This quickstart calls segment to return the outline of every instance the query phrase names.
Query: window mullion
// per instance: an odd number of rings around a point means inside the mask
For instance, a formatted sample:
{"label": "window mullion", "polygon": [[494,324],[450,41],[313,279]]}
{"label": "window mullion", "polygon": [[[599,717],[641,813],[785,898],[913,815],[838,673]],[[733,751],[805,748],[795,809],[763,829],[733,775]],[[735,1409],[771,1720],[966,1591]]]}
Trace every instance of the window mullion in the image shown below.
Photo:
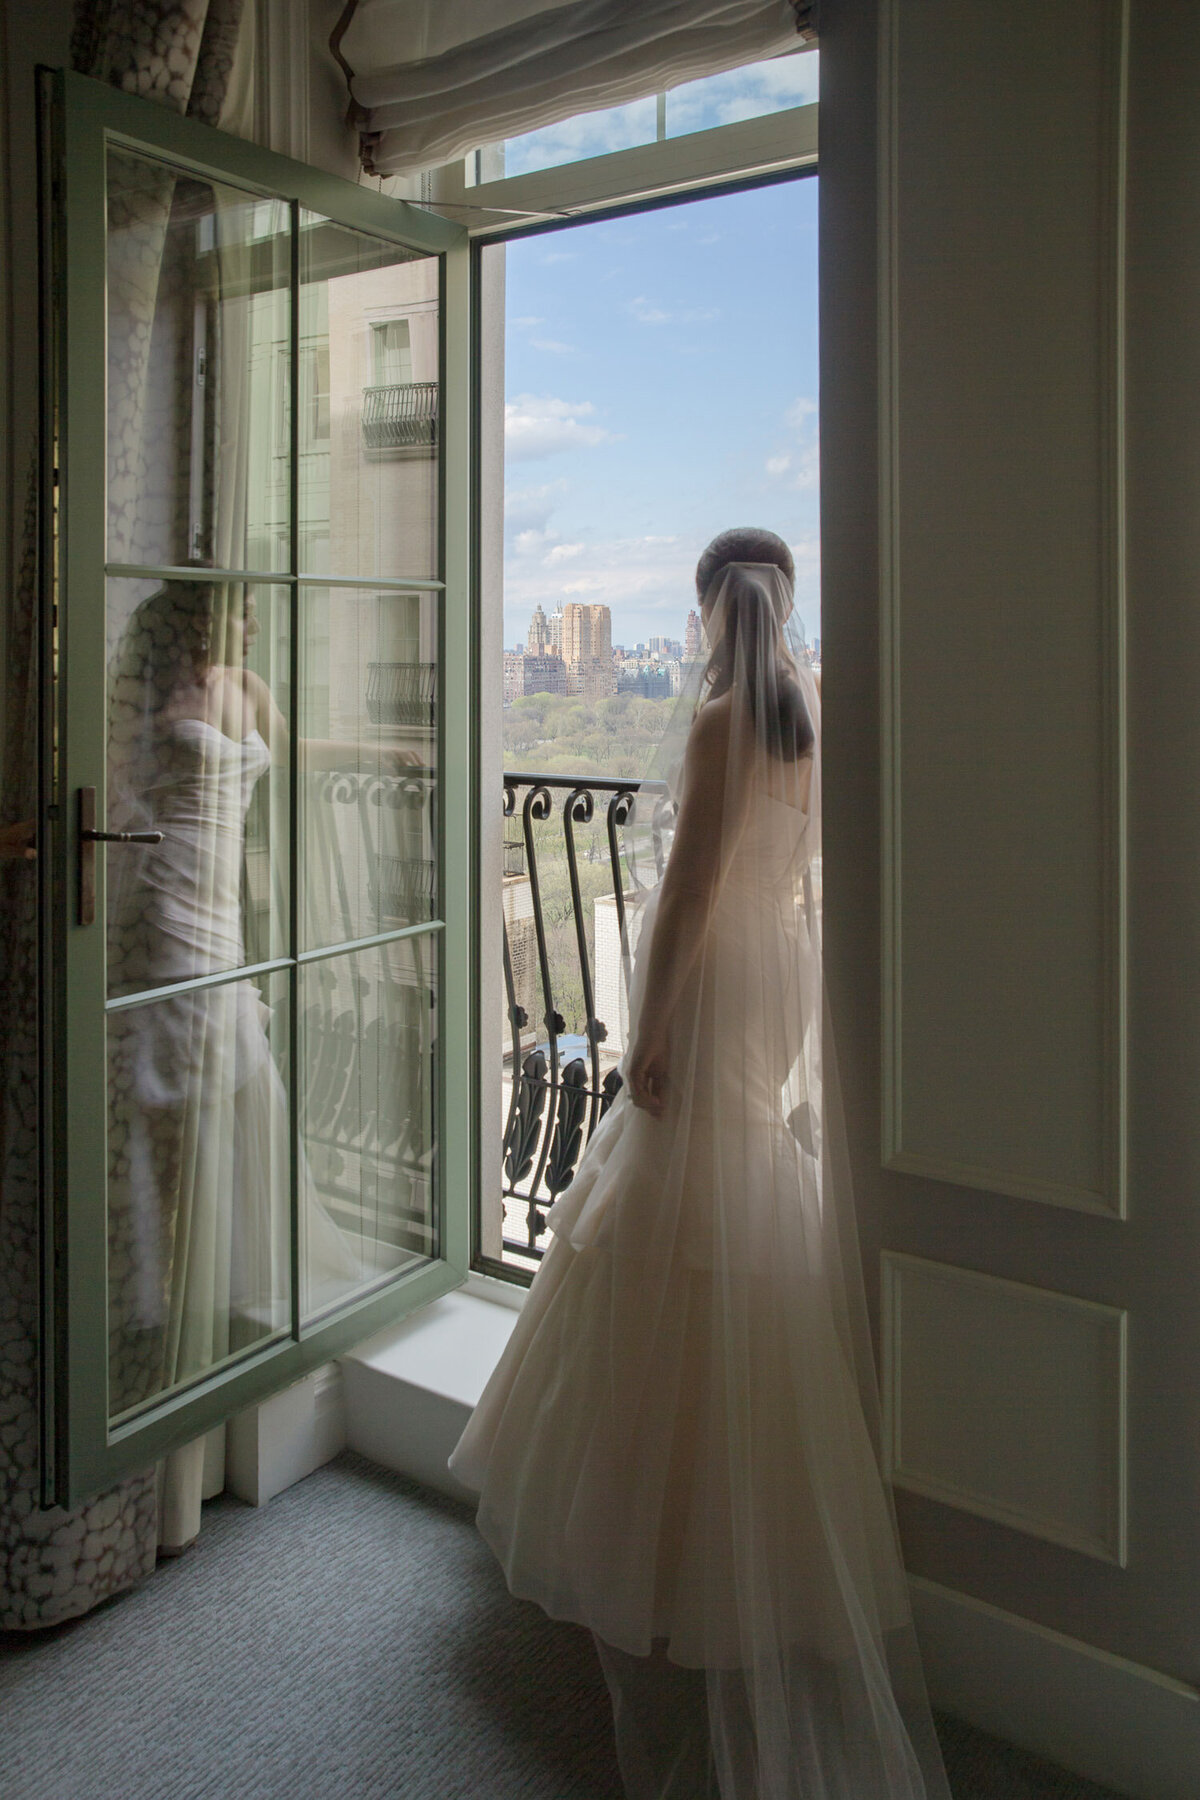
{"label": "window mullion", "polygon": [[288,820],[288,947],[291,960],[288,977],[289,1013],[288,1017],[289,1199],[290,1273],[293,1339],[300,1341],[302,1326],[300,1231],[301,1108],[303,1073],[300,1060],[299,971],[296,959],[300,948],[299,830],[300,826],[299,784],[301,647],[300,566],[300,203],[294,198],[290,203],[290,347],[289,388],[290,396],[289,455],[290,619],[288,705],[289,793]]}

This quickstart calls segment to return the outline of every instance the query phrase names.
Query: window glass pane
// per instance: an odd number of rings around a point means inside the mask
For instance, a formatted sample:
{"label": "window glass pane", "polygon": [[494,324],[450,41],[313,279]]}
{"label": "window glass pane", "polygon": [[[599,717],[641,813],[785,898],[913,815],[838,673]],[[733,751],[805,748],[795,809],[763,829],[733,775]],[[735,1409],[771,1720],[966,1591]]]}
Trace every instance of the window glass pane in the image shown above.
{"label": "window glass pane", "polygon": [[108,1158],[109,1411],[112,1417],[208,1372],[222,1362],[288,1328],[290,1321],[290,1239],[289,1112],[276,1058],[287,1042],[287,978],[279,974],[264,982],[237,981],[110,1012],[107,1031],[109,1107]]}
{"label": "window glass pane", "polygon": [[324,384],[325,431],[300,435],[301,571],[345,576],[436,577],[438,501],[437,454],[440,387],[439,260],[342,228],[305,212],[301,229],[301,393],[305,394],[305,357],[312,357],[316,385]]}
{"label": "window glass pane", "polygon": [[423,934],[301,966],[300,1046],[304,1083],[301,1120],[302,1315],[308,1319],[357,1290],[437,1253],[434,1202],[436,980],[439,934]]}
{"label": "window glass pane", "polygon": [[818,96],[818,51],[792,53],[677,86],[667,92],[615,107],[581,114],[504,141],[483,146],[467,160],[469,183],[484,183],[564,165],[621,150],[815,102]]}
{"label": "window glass pane", "polygon": [[520,175],[654,142],[657,135],[657,101],[654,95],[619,106],[582,114],[488,147],[479,152],[478,179],[486,181]]}
{"label": "window glass pane", "polygon": [[109,708],[106,830],[162,833],[159,843],[97,846],[106,866],[109,994],[123,995],[275,958],[287,951],[288,756],[287,751],[289,596],[286,587],[196,580],[113,580],[108,585],[107,619]]}
{"label": "window glass pane", "polygon": [[303,948],[320,948],[423,922],[437,916],[434,787],[436,776],[437,596],[396,590],[302,588],[302,638],[300,718],[302,919]]}
{"label": "window glass pane", "polygon": [[675,137],[816,102],[818,97],[819,52],[814,49],[766,60],[696,81],[685,83],[666,92],[666,137]]}
{"label": "window glass pane", "polygon": [[289,212],[284,202],[260,198],[115,148],[108,154],[108,559],[127,564],[278,570],[288,566],[290,492],[288,447],[276,428],[289,349]]}

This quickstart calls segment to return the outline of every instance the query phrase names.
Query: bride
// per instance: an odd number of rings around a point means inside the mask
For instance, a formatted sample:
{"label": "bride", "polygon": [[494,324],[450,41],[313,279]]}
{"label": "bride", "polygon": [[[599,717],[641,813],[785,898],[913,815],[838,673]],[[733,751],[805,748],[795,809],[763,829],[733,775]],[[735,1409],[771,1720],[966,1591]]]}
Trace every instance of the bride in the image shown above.
{"label": "bride", "polygon": [[630,997],[632,1040],[624,1089],[591,1140],[572,1185],[548,1214],[553,1237],[510,1342],[450,1462],[457,1477],[480,1493],[478,1523],[514,1594],[592,1629],[613,1702],[618,1759],[629,1800],[950,1800],[921,1676],[891,1504],[881,1479],[875,1440],[877,1403],[841,1118],[823,1004],[820,911],[820,699],[817,683],[792,637],[792,555],[773,532],[744,528],[721,534],[701,556],[696,580],[710,653],[677,777],[678,820],[665,876],[646,906]]}

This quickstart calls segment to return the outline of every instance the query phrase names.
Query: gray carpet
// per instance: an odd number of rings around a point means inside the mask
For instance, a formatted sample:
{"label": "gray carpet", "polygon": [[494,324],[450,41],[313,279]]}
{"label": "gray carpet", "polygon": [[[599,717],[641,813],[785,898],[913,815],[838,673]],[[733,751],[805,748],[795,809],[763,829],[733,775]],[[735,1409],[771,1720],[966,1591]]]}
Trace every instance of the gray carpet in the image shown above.
{"label": "gray carpet", "polygon": [[[258,1512],[225,1497],[208,1505],[199,1544],[140,1587],[82,1620],[34,1635],[0,1634],[0,1792],[6,1800],[451,1800],[620,1800],[606,1694],[588,1635],[510,1599],[465,1510],[347,1453]],[[1115,1800],[1109,1793],[950,1720],[939,1721],[955,1800]]]}

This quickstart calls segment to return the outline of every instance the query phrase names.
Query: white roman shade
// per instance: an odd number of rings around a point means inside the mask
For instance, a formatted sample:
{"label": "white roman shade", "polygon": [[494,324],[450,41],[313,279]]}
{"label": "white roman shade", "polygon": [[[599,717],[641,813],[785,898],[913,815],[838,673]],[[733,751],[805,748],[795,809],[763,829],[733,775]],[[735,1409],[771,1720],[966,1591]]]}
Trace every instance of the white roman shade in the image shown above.
{"label": "white roman shade", "polygon": [[452,160],[481,144],[524,133],[586,111],[617,105],[787,51],[815,38],[815,5],[785,0],[577,0],[567,5],[542,0],[349,0],[330,42],[346,73],[352,99],[350,120],[360,128],[364,168],[378,174],[406,173]]}

